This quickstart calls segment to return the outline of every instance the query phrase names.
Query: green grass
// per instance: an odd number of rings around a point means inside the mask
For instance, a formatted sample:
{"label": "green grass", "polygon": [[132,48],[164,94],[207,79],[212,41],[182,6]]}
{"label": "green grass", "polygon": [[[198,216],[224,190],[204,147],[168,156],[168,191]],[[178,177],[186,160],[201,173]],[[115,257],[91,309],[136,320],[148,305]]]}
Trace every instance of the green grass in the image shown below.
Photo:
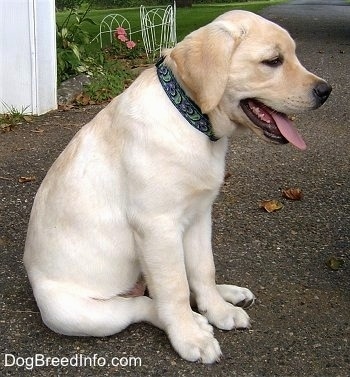
{"label": "green grass", "polygon": [[220,15],[228,11],[238,9],[250,11],[255,13],[259,13],[263,9],[271,5],[284,2],[282,1],[259,1],[257,2],[237,3],[227,4],[205,5],[196,5],[191,8],[183,8],[177,10],[177,35],[178,41],[182,40],[185,36],[194,30],[209,23],[210,22]]}
{"label": "green grass", "polygon": [[12,105],[7,105],[7,104],[3,102],[3,105],[5,109],[5,113],[4,114],[0,114],[0,131],[4,132],[7,131],[11,130],[13,127],[17,125],[31,120],[31,117],[27,115],[27,110],[29,106],[18,109]]}
{"label": "green grass", "polygon": [[[235,9],[241,9],[250,11],[257,13],[268,6],[285,2],[286,1],[273,0],[269,1],[264,1],[224,4],[200,5],[195,5],[191,8],[177,8],[177,38],[179,42],[181,40],[192,31],[208,23],[221,14],[227,11]],[[140,30],[139,8],[131,8],[127,9],[107,9],[97,10],[93,9],[88,13],[88,17],[92,19],[97,25],[94,25],[86,23],[84,27],[92,37],[96,36],[99,32],[99,24],[106,15],[118,13],[121,14],[129,20],[133,31]],[[56,17],[58,24],[62,23],[67,16],[68,12],[57,12]],[[99,43],[97,41],[92,43],[92,49],[99,49]],[[137,35],[132,39],[137,40],[141,37]]]}

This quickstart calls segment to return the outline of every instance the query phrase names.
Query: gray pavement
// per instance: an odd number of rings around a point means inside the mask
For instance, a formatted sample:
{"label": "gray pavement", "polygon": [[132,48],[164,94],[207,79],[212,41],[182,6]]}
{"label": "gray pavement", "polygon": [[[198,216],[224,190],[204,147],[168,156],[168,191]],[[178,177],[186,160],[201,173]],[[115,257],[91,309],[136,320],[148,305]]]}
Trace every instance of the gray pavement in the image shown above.
{"label": "gray pavement", "polygon": [[[350,64],[350,6],[341,1],[296,1],[266,9],[263,15],[287,28],[296,40],[299,57],[305,66],[330,82],[334,89],[329,101],[319,110],[297,117],[296,122],[309,147],[303,153],[290,146],[276,146],[265,143],[251,134],[241,135],[232,140],[227,162],[228,177],[214,208],[214,231],[213,238],[218,282],[230,282],[250,288],[257,296],[256,305],[248,310],[253,322],[250,331],[214,331],[225,355],[219,364],[208,366],[185,362],[173,351],[164,333],[146,324],[134,325],[118,335],[102,339],[65,337],[53,333],[42,324],[22,264],[22,255],[27,223],[34,195],[48,168],[76,131],[98,111],[98,107],[53,112],[0,137],[0,243],[2,262],[0,268],[1,294],[1,375],[16,376],[109,376],[113,375],[152,376],[218,376],[257,377],[284,376],[344,377],[350,375],[349,344],[350,322],[350,176],[349,172],[350,108],[349,68]],[[76,354],[85,360],[87,366],[38,366],[29,371],[19,364],[26,362],[28,370],[31,359],[37,354],[74,360]],[[258,204],[261,199],[280,199],[284,204],[284,209],[270,214],[260,209]],[[301,201],[291,201],[281,198],[280,188],[300,187],[305,195]],[[116,357],[131,357],[141,358],[142,364],[134,366],[107,366]],[[331,258],[344,262],[340,268],[333,270],[325,264]],[[18,183],[19,176],[36,176],[36,181]],[[10,365],[15,358],[17,365],[4,367],[5,354]]]}

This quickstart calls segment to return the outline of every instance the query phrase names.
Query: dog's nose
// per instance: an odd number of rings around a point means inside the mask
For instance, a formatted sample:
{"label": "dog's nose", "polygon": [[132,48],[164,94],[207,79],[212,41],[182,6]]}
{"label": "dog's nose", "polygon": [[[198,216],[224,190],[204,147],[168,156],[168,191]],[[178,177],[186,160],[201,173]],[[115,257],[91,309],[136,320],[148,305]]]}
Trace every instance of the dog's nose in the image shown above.
{"label": "dog's nose", "polygon": [[320,106],[326,101],[330,94],[332,90],[332,88],[328,83],[324,81],[321,81],[317,83],[313,90],[313,93],[315,97],[317,102],[317,106]]}

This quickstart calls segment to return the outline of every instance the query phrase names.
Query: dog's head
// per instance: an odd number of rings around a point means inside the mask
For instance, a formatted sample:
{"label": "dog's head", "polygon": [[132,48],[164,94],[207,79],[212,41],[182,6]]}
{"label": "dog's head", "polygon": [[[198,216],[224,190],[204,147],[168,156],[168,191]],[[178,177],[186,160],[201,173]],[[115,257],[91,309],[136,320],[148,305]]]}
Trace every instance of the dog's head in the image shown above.
{"label": "dog's head", "polygon": [[286,114],[294,114],[319,107],[325,102],[331,91],[331,87],[325,81],[306,70],[297,59],[295,52],[295,44],[287,31],[275,24],[255,14],[244,11],[232,11],[222,15],[211,23],[191,33],[173,49],[167,53],[166,61],[187,93],[211,120],[216,134],[219,137],[230,134],[238,126],[247,126],[265,139],[280,143],[290,142],[301,149],[305,149],[305,144]]}

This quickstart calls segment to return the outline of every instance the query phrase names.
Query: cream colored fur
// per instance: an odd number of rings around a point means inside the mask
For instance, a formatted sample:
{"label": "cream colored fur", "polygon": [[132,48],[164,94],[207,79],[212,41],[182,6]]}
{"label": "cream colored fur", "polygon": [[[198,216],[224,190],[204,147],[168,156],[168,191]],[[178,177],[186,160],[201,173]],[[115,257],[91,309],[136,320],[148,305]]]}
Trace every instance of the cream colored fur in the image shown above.
{"label": "cream colored fur", "polygon": [[[51,329],[62,334],[78,336],[105,336],[117,333],[133,323],[145,320],[166,331],[175,350],[186,360],[213,363],[221,357],[221,351],[210,324],[225,330],[249,327],[249,318],[245,311],[234,304],[251,302],[255,296],[247,289],[228,285],[216,286],[211,241],[211,208],[223,181],[227,140],[238,127],[250,127],[259,133],[245,116],[239,106],[239,100],[248,97],[260,98],[277,110],[286,112],[307,110],[314,106],[310,87],[319,79],[304,69],[295,57],[294,44],[288,33],[276,25],[248,12],[234,11],[225,14],[207,26],[195,31],[171,50],[166,51],[166,63],[172,70],[184,89],[210,118],[219,141],[211,142],[206,136],[189,125],[169,100],[158,80],[155,67],[143,72],[125,92],[116,98],[89,123],[80,130],[50,169],[35,198],[29,225],[25,249],[24,262],[43,321]],[[145,279],[151,296],[125,297],[140,279],[141,273]],[[277,53],[285,56],[285,67],[278,72],[260,64],[261,60],[273,58]],[[190,306],[190,292],[200,313],[193,312]]]}

